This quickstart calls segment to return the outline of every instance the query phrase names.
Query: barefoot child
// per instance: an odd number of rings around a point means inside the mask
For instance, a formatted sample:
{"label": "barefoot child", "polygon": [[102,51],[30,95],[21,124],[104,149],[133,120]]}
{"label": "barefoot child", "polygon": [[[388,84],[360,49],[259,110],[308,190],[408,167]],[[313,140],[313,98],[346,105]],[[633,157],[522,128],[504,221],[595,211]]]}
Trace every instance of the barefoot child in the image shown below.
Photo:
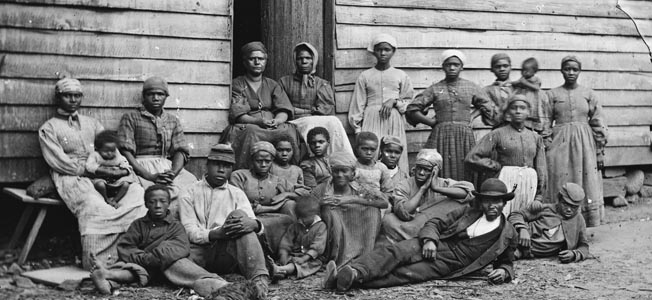
{"label": "barefoot child", "polygon": [[127,231],[118,241],[117,246],[119,261],[113,265],[105,266],[103,261],[93,258],[95,265],[90,277],[99,291],[105,294],[110,294],[117,283],[136,283],[142,286],[147,285],[152,274],[161,274],[174,285],[191,288],[204,297],[229,284],[216,274],[207,271],[189,259],[189,241],[183,226],[169,213],[170,195],[169,189],[165,186],[156,184],[149,187],[145,192],[145,204],[149,212],[143,217],[133,222]]}
{"label": "barefoot child", "polygon": [[107,203],[115,207],[120,200],[127,193],[130,184],[136,182],[132,168],[125,157],[121,155],[117,149],[118,137],[116,131],[106,130],[99,133],[94,140],[95,152],[91,153],[86,162],[86,172],[94,174],[99,167],[106,167],[125,170],[129,171],[128,175],[116,179],[102,178],[96,178],[92,179],[95,188],[104,198]]}
{"label": "barefoot child", "polygon": [[327,240],[327,230],[326,225],[321,219],[319,215],[320,210],[319,201],[315,196],[306,196],[298,199],[295,210],[297,218],[297,222],[288,228],[284,235],[281,243],[279,247],[279,262],[281,266],[274,265],[274,275],[275,279],[285,278],[287,276],[296,274],[297,279],[301,279],[316,273],[321,267],[322,263],[318,258],[324,253]]}
{"label": "barefoot child", "polygon": [[326,181],[331,178],[330,166],[328,162],[328,151],[330,144],[330,135],[326,128],[322,127],[315,127],[310,130],[307,135],[307,139],[308,145],[313,155],[313,156],[301,162],[300,166],[303,171],[304,184],[309,187],[314,188],[319,184]]}
{"label": "barefoot child", "polygon": [[282,135],[272,142],[276,150],[276,156],[269,173],[271,173],[285,179],[292,184],[297,185],[304,185],[304,179],[302,169],[298,166],[289,163],[293,156],[293,150],[291,138],[286,135]]}

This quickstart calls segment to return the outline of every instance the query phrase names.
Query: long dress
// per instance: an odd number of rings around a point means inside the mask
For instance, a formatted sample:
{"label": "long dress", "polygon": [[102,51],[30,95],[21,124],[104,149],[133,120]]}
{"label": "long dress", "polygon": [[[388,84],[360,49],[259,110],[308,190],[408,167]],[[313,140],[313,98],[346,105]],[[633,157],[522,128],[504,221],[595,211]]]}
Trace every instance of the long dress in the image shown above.
{"label": "long dress", "polygon": [[465,167],[464,160],[467,154],[475,144],[475,137],[470,125],[471,119],[471,107],[482,110],[486,119],[490,119],[493,114],[493,106],[487,95],[480,87],[468,80],[460,78],[452,82],[442,80],[432,85],[416,97],[413,102],[408,105],[407,111],[419,111],[424,112],[432,103],[434,107],[436,124],[433,128],[424,148],[435,148],[443,155],[442,169],[439,173],[441,177],[475,182],[473,172]]}
{"label": "long dress", "polygon": [[83,255],[82,260],[84,269],[90,269],[92,265],[90,258],[91,253],[96,254],[98,258],[109,264],[113,264],[117,258],[117,241],[120,235],[125,232],[133,221],[143,216],[146,212],[143,199],[144,189],[138,184],[131,184],[126,194],[117,204],[115,208],[106,203],[103,197],[96,191],[90,178],[84,176],[85,162],[89,155],[94,149],[94,144],[95,135],[102,131],[103,127],[95,118],[80,116],[75,120],[59,115],[43,123],[39,130],[39,139],[43,156],[45,160],[51,169],[51,176],[59,194],[66,205],[77,218],[81,238]]}
{"label": "long dress", "polygon": [[275,80],[263,77],[258,91],[254,90],[246,81],[245,76],[240,76],[232,80],[232,96],[229,114],[229,122],[232,124],[223,130],[219,143],[230,143],[235,152],[236,158],[234,170],[249,168],[248,160],[251,156],[250,151],[252,145],[259,141],[266,141],[271,142],[280,136],[287,135],[292,139],[293,155],[290,163],[296,165],[300,164],[301,158],[308,152],[304,140],[294,124],[286,123],[279,124],[276,128],[262,128],[255,124],[249,124],[235,123],[239,117],[246,114],[251,116],[272,119],[277,113],[284,112],[288,114],[288,120],[292,120],[294,109],[282,87]]}
{"label": "long dress", "polygon": [[550,117],[554,122],[552,129],[552,140],[547,153],[547,157],[549,185],[547,201],[553,203],[557,202],[557,195],[562,185],[567,182],[572,182],[582,186],[588,199],[582,205],[582,211],[588,227],[596,226],[600,224],[603,207],[603,195],[601,174],[597,167],[597,150],[606,144],[607,134],[607,127],[604,122],[601,105],[592,89],[581,86],[571,89],[561,86],[549,91],[550,106]]}
{"label": "long dress", "polygon": [[[391,66],[389,69],[383,71],[373,68],[363,71],[359,76],[356,82],[350,104],[348,117],[350,126],[354,129],[355,133],[366,131],[372,132],[377,135],[379,139],[385,136],[394,136],[399,137],[406,150],[407,150],[406,132],[404,116],[407,107],[413,96],[413,89],[411,81],[406,73]],[[396,105],[392,110],[389,119],[382,119],[380,113],[383,103],[396,98]],[[398,165],[404,170],[409,170],[407,152],[403,151],[399,160]]]}
{"label": "long dress", "polygon": [[[294,74],[280,78],[279,82],[289,99],[293,107],[312,111],[310,114],[295,114],[294,119],[289,122],[295,125],[305,141],[307,141],[307,134],[312,128],[319,127],[323,127],[327,129],[330,135],[330,145],[327,153],[330,154],[336,152],[346,152],[352,155],[354,154],[347,135],[342,123],[338,118],[334,116],[335,110],[335,99],[333,90],[329,82],[319,77],[313,75],[314,86],[310,86],[302,82],[302,76]],[[310,155],[312,154],[308,148]]]}

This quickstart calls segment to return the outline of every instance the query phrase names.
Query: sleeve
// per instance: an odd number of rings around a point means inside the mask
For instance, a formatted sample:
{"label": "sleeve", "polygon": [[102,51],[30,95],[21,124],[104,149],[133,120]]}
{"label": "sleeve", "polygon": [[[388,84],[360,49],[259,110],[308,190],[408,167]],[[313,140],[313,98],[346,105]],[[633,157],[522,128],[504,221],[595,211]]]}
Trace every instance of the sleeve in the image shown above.
{"label": "sleeve", "polygon": [[193,198],[195,197],[194,188],[192,186],[180,195],[179,199],[179,211],[181,223],[185,229],[188,238],[190,242],[201,245],[209,243],[209,234],[211,230],[203,227],[197,218],[198,212],[195,210]]}
{"label": "sleeve", "polygon": [[243,78],[239,77],[233,80],[232,82],[231,105],[229,111],[229,120],[231,124],[235,123],[237,119],[241,116],[250,112],[251,110],[246,94],[247,84]]}
{"label": "sleeve", "polygon": [[249,217],[257,221],[260,227],[259,231],[255,233],[259,234],[257,235],[262,235],[265,231],[264,225],[261,221],[257,219],[250,202],[247,196],[243,191],[239,189],[235,189],[231,196],[235,198],[236,208],[241,210]]}
{"label": "sleeve", "polygon": [[119,167],[122,168],[131,170],[133,169],[126,158],[118,151],[116,151],[116,157],[119,162]]}
{"label": "sleeve", "polygon": [[440,237],[440,233],[443,232],[452,226],[459,218],[465,214],[468,208],[466,207],[461,207],[450,212],[446,215],[442,217],[436,217],[428,220],[420,231],[418,237],[422,245],[429,240],[431,240],[438,244]]}
{"label": "sleeve", "polygon": [[583,217],[579,216],[578,228],[579,230],[577,245],[577,249],[574,249],[576,256],[576,261],[580,261],[589,258],[590,255],[585,221]]}
{"label": "sleeve", "polygon": [[335,99],[334,92],[329,81],[322,80],[322,84],[318,88],[316,97],[315,102],[312,108],[312,115],[335,115]]}
{"label": "sleeve", "polygon": [[119,239],[117,245],[117,250],[120,260],[130,263],[134,263],[147,268],[155,268],[157,269],[161,267],[161,261],[152,253],[143,250],[137,247],[142,241],[143,238],[142,233],[141,222],[138,220],[131,224],[127,231]]}
{"label": "sleeve", "polygon": [[[494,269],[501,268],[505,270],[508,276],[504,282],[509,282],[516,277],[513,268],[513,263],[515,259],[514,252],[518,246],[517,242],[517,238],[514,231],[510,230],[512,234],[506,238],[509,238],[508,245],[505,249],[497,258],[493,264]],[[505,224],[505,226],[510,226],[509,224]]]}
{"label": "sleeve", "polygon": [[391,195],[393,191],[391,176],[388,169],[385,165],[380,162],[376,163],[383,166],[378,169],[380,169],[382,173],[381,174],[380,183],[381,191],[386,194]]}
{"label": "sleeve", "polygon": [[542,83],[540,79],[536,76],[534,76],[529,79],[530,83],[531,83],[539,87],[541,87]]}
{"label": "sleeve", "polygon": [[327,240],[327,228],[325,222],[318,222],[317,224],[313,225],[315,230],[313,239],[306,254],[310,255],[314,259],[316,259],[325,252]]}
{"label": "sleeve", "polygon": [[119,149],[122,151],[126,151],[131,153],[135,155],[137,150],[135,139],[135,120],[133,120],[130,113],[127,113],[122,116],[118,128],[118,133]]}
{"label": "sleeve", "polygon": [[178,260],[189,256],[190,252],[188,237],[182,225],[174,221],[170,226],[168,233],[168,239],[162,242],[151,251],[161,264],[161,270],[167,269],[171,265]]}
{"label": "sleeve", "polygon": [[517,231],[523,229],[529,230],[529,223],[537,219],[541,216],[542,210],[540,209],[536,209],[537,206],[532,205],[528,205],[520,210],[514,211],[508,216],[508,220],[513,226]]}
{"label": "sleeve", "polygon": [[272,108],[272,112],[275,115],[281,112],[284,112],[288,114],[288,120],[293,119],[294,113],[294,108],[289,99],[287,95],[283,89],[280,84],[270,79],[271,85]]}
{"label": "sleeve", "polygon": [[315,167],[314,163],[310,160],[305,160],[300,163],[300,168],[301,168],[303,172],[303,176],[304,184],[305,185],[312,188],[316,187],[317,185],[315,174]]}
{"label": "sleeve", "polygon": [[485,91],[477,85],[473,84],[474,86],[474,94],[472,99],[472,103],[474,107],[480,110],[482,114],[483,120],[494,120],[494,112],[493,101],[491,101],[489,97]]}
{"label": "sleeve", "polygon": [[177,153],[182,153],[184,157],[184,163],[188,162],[190,154],[190,149],[188,144],[185,138],[183,127],[178,117],[176,116],[172,116],[174,119],[174,128],[172,133],[171,142],[171,148],[169,152],[170,155],[173,156]]}
{"label": "sleeve", "polygon": [[358,78],[356,82],[352,96],[350,102],[348,117],[349,123],[355,134],[361,132],[361,128],[364,116],[364,112],[366,108],[367,102],[366,80],[365,73],[362,73]]}
{"label": "sleeve", "polygon": [[242,191],[246,190],[246,176],[242,171],[238,170],[237,170],[230,174],[229,183],[230,184],[242,190]]}
{"label": "sleeve", "polygon": [[414,96],[414,92],[412,83],[410,77],[405,73],[403,73],[403,77],[400,83],[400,89],[399,98],[396,103],[396,107],[401,114],[405,114],[407,107],[411,102]]}
{"label": "sleeve", "polygon": [[446,187],[463,189],[467,193],[465,197],[464,198],[454,199],[461,203],[469,203],[472,199],[473,201],[474,197],[472,193],[475,189],[473,184],[471,182],[465,181],[458,181],[451,179],[444,179],[444,184],[445,182]]}
{"label": "sleeve", "polygon": [[393,194],[394,203],[393,210],[394,214],[402,221],[410,221],[414,219],[414,213],[408,211],[405,207],[405,203],[412,198],[411,191],[409,181],[412,178],[408,178],[408,179],[400,181],[394,189]]}
{"label": "sleeve", "polygon": [[62,174],[82,176],[85,171],[85,165],[69,157],[65,152],[59,142],[55,130],[49,122],[46,122],[39,130],[39,141],[44,159],[50,167],[55,171]]}
{"label": "sleeve", "polygon": [[537,175],[537,188],[534,200],[538,200],[543,202],[543,198],[546,192],[548,176],[547,171],[546,155],[545,150],[545,146],[543,142],[543,138],[536,133],[536,155],[534,160],[534,165]]}
{"label": "sleeve", "polygon": [[541,132],[538,133],[544,138],[551,135],[551,118],[549,97],[548,93],[542,90],[541,90],[536,93],[538,106],[537,111],[538,115],[533,117],[540,119],[538,120],[541,124]]}
{"label": "sleeve", "polygon": [[549,145],[552,140],[552,127],[554,120],[554,89],[545,91],[545,95],[547,99],[542,108],[546,111],[542,114],[546,117],[547,122],[543,123],[542,126],[544,126],[542,131],[540,134],[544,140],[544,145]]}
{"label": "sleeve", "polygon": [[304,180],[305,182],[303,175],[303,171],[300,167],[296,166],[293,166],[293,168],[297,171],[294,171],[298,173],[297,180],[296,184],[304,185]]}
{"label": "sleeve", "polygon": [[[421,93],[416,96],[412,102],[408,104],[406,108],[406,112],[416,111],[420,111],[425,114],[429,106],[435,101],[437,97],[435,91],[435,83]],[[414,126],[417,125],[407,117],[407,121]]]}
{"label": "sleeve", "polygon": [[498,135],[495,130],[494,130],[484,136],[469,152],[465,158],[465,162],[473,168],[480,171],[490,170],[496,172],[500,170],[502,166],[496,161],[492,159],[492,154],[494,153],[498,143]]}
{"label": "sleeve", "polygon": [[95,174],[95,173],[100,166],[100,164],[99,160],[101,160],[101,159],[100,155],[96,152],[92,152],[87,159],[85,165],[86,170],[88,173]]}
{"label": "sleeve", "polygon": [[589,124],[593,132],[593,134],[598,151],[601,151],[607,143],[608,133],[607,125],[604,120],[604,116],[602,111],[602,107],[594,92],[590,89],[589,96]]}

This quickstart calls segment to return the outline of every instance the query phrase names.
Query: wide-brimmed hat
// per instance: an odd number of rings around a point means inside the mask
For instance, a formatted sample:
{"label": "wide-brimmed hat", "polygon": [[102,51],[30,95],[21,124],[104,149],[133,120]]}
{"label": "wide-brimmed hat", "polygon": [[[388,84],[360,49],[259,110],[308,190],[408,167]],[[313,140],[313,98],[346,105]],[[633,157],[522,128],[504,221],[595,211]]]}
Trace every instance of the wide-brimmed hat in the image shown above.
{"label": "wide-brimmed hat", "polygon": [[507,192],[507,188],[504,182],[495,178],[491,178],[484,181],[481,186],[479,191],[474,191],[472,192],[476,199],[501,199],[505,201],[513,200],[516,187],[515,185],[511,192]]}

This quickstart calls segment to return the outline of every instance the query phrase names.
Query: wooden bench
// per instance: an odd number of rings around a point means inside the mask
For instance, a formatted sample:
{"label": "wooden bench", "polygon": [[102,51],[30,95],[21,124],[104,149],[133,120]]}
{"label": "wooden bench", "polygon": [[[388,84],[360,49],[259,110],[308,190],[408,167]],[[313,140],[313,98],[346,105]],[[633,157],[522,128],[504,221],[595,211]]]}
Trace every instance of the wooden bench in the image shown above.
{"label": "wooden bench", "polygon": [[21,237],[26,226],[31,217],[33,210],[38,208],[38,213],[25,243],[22,249],[17,262],[20,265],[24,264],[37,236],[41,226],[47,214],[48,207],[54,206],[65,205],[61,200],[48,198],[40,198],[36,199],[26,194],[26,190],[24,189],[12,188],[4,187],[3,192],[11,197],[21,201],[26,204],[25,209],[22,214],[14,233],[11,238],[9,243],[6,249],[13,249],[16,245]]}

